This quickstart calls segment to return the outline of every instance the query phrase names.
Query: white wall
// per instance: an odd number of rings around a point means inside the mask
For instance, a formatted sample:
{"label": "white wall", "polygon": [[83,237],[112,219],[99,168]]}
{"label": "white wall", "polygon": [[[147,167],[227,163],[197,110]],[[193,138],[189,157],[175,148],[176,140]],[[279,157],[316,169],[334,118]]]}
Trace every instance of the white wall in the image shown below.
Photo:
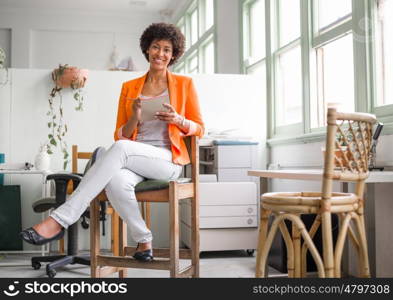
{"label": "white wall", "polygon": [[[15,9],[0,7],[0,46],[9,49],[8,54],[11,58],[11,68],[55,68],[59,63],[73,65],[94,70],[108,70],[110,57],[115,44],[119,53],[119,59],[132,55],[138,70],[144,70],[147,64],[139,48],[139,38],[145,28],[153,22],[161,21],[159,14],[150,12],[138,12],[128,16],[112,14],[82,13],[77,11],[71,12],[37,10]],[[10,34],[6,30],[10,30]]]}
{"label": "white wall", "polygon": [[[11,163],[33,161],[39,147],[40,143],[44,142],[48,133],[46,113],[48,109],[47,97],[52,87],[52,83],[50,78],[51,70],[15,69],[10,69],[10,82],[0,89],[0,153],[6,153],[6,162]],[[264,168],[266,164],[264,153],[264,146],[266,132],[265,121],[265,103],[261,103],[262,89],[257,86],[258,78],[250,75],[193,75],[198,93],[203,117],[207,128],[215,128],[220,129],[237,128],[241,131],[251,133],[261,146],[259,150],[260,156],[259,167]],[[69,90],[64,90],[63,102],[65,119],[69,129],[66,139],[70,149],[72,144],[78,144],[80,151],[91,151],[96,147],[101,145],[108,148],[113,142],[113,134],[116,118],[118,99],[122,82],[137,77],[143,73],[99,71],[91,71],[85,89],[85,108],[83,112],[77,112],[73,109],[74,101]],[[39,221],[40,216],[32,212],[31,205],[40,195],[40,177],[14,175],[6,177],[6,184],[22,184],[22,228],[28,227]],[[152,214],[152,227],[154,234],[156,246],[167,246],[169,239],[167,221],[168,212],[166,204],[153,205]],[[58,149],[51,159],[51,170],[56,171],[62,169],[62,158]],[[87,249],[89,238],[81,238],[81,247]],[[83,236],[88,234],[83,230]]]}

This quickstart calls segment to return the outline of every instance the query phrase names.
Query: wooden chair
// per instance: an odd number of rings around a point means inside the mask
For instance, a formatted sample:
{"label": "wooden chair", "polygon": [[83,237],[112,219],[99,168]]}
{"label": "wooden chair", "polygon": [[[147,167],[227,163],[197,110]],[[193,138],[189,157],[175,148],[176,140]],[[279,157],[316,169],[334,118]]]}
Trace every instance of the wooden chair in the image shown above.
{"label": "wooden chair", "polygon": [[[118,231],[119,233],[118,224],[118,215],[114,209],[109,205],[106,208],[106,214],[111,216],[111,250],[115,255],[119,255],[119,238]],[[82,159],[89,160],[92,156],[93,152],[78,152],[78,146],[73,144],[72,149],[72,173],[78,173],[78,160]],[[72,182],[69,183],[67,191],[69,195],[75,190],[73,189]],[[60,242],[60,249],[64,249],[64,241],[63,238]]]}
{"label": "wooden chair", "polygon": [[[329,107],[327,117],[327,129],[326,146],[322,184],[322,192],[274,193],[267,193],[261,196],[261,218],[258,247],[256,273],[256,277],[264,277],[267,257],[275,234],[279,228],[286,244],[288,272],[289,277],[306,277],[306,254],[309,250],[316,263],[319,277],[341,277],[341,261],[344,244],[348,234],[357,251],[359,259],[359,272],[361,277],[370,277],[365,226],[364,217],[364,191],[365,181],[368,176],[368,163],[372,140],[372,128],[376,120],[374,115],[359,113],[340,113]],[[333,180],[355,182],[355,193],[332,193]],[[333,250],[333,244],[331,218],[331,214],[337,214],[340,219],[340,226],[335,248]],[[312,239],[320,225],[322,226],[323,254],[319,254]],[[316,214],[315,220],[309,232],[300,218],[300,214]],[[285,220],[292,221],[292,236],[289,232],[285,224]],[[268,219],[273,214],[274,220],[268,233]],[[351,228],[351,221],[355,222],[356,232]]]}
{"label": "wooden chair", "polygon": [[[154,260],[150,262],[139,262],[131,257],[135,251],[135,247],[127,247],[127,231],[126,224],[119,217],[119,249],[120,255],[109,256],[101,255],[99,246],[100,244],[100,236],[98,218],[98,202],[107,200],[104,190],[91,204],[90,208],[91,216],[90,230],[91,242],[91,277],[104,277],[119,271],[119,277],[127,277],[127,268],[136,268],[170,270],[170,277],[199,277],[199,194],[198,190],[199,182],[199,155],[198,138],[194,136],[185,138],[189,150],[191,161],[191,179],[186,182],[180,180],[167,182],[152,180],[147,180],[136,185],[135,190],[137,201],[143,203],[160,203],[167,202],[169,205],[169,221],[170,243],[169,248],[153,248]],[[191,199],[192,233],[192,240],[191,249],[179,249],[179,201],[185,199]],[[191,264],[180,271],[179,258],[191,259]],[[149,220],[149,214],[150,206],[148,206],[147,211],[144,215]]]}

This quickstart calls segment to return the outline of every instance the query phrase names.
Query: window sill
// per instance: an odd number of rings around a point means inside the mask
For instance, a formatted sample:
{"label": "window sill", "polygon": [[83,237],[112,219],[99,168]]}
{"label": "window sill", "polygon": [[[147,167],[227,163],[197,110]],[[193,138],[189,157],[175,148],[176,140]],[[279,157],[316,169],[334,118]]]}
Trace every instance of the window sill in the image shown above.
{"label": "window sill", "polygon": [[[286,136],[278,136],[267,140],[267,146],[272,147],[281,145],[298,144],[303,144],[320,142],[325,140],[326,135],[326,131],[324,129],[323,131],[305,134],[300,135]],[[384,127],[382,131],[382,136],[387,135],[393,135],[393,120],[391,116],[388,123],[388,120],[383,118],[378,118],[378,121],[384,123]]]}

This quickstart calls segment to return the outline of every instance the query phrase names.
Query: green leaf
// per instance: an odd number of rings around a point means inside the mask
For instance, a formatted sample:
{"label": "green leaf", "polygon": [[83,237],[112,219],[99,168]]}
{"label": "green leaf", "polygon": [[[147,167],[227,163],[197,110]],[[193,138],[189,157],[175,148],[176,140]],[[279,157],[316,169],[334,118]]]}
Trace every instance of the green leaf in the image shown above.
{"label": "green leaf", "polygon": [[52,134],[48,134],[48,138],[51,139],[53,139],[53,135]]}
{"label": "green leaf", "polygon": [[55,146],[57,146],[57,143],[55,139],[53,137],[50,141],[51,144]]}
{"label": "green leaf", "polygon": [[66,170],[68,162],[69,161],[64,161],[63,170]]}
{"label": "green leaf", "polygon": [[52,123],[50,122],[47,123],[49,129],[50,128],[51,128]]}
{"label": "green leaf", "polygon": [[64,154],[64,159],[67,159],[69,155],[68,154],[66,151]]}
{"label": "green leaf", "polygon": [[54,153],[49,149],[47,149],[47,153],[50,155]]}

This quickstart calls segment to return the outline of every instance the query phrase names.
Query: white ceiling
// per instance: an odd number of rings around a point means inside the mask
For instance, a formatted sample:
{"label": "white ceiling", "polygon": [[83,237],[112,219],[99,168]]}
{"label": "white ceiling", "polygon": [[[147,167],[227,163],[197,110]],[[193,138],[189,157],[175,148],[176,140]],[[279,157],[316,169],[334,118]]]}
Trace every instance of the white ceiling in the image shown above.
{"label": "white ceiling", "polygon": [[122,13],[143,12],[156,13],[167,10],[172,11],[181,6],[188,0],[141,0],[137,1],[129,0],[53,0],[0,0],[0,7],[12,9],[35,10],[48,10],[52,11],[56,10],[65,11],[73,11],[77,10],[85,12],[92,11],[90,12]]}

